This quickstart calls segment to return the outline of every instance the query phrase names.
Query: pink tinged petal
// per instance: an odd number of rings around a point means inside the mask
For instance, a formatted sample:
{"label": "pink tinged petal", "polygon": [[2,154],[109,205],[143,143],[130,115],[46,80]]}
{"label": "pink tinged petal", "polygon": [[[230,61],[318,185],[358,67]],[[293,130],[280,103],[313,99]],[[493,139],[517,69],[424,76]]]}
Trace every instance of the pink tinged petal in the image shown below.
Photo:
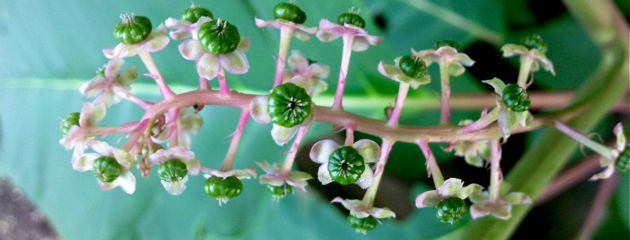
{"label": "pink tinged petal", "polygon": [[170,32],[169,35],[172,39],[176,40],[180,40],[185,38],[191,35],[191,33],[188,29],[184,28],[181,28]]}
{"label": "pink tinged petal", "polygon": [[475,204],[470,207],[470,213],[472,218],[475,219],[483,217],[489,214],[489,211],[486,209],[480,208],[480,206]]}
{"label": "pink tinged petal", "polygon": [[328,87],[328,85],[325,81],[318,79],[313,79],[313,82],[310,90],[309,95],[314,96],[316,96],[326,91]]}
{"label": "pink tinged petal", "polygon": [[259,181],[262,185],[263,184],[274,186],[282,186],[285,182],[285,180],[281,177],[277,175],[262,175],[264,176],[260,176]]}
{"label": "pink tinged petal", "polygon": [[81,130],[79,126],[73,126],[64,137],[60,139],[59,143],[64,146],[65,150],[69,150],[76,146],[83,140],[84,140],[81,134]]}
{"label": "pink tinged petal", "polygon": [[521,45],[513,44],[505,44],[501,49],[501,50],[503,53],[503,57],[511,57],[517,55],[522,55],[527,52],[528,52],[528,49],[525,47]]}
{"label": "pink tinged petal", "polygon": [[219,60],[217,56],[213,54],[208,53],[204,53],[197,63],[197,71],[200,76],[210,80],[214,79],[217,75],[219,70]]}
{"label": "pink tinged petal", "polygon": [[494,90],[494,91],[497,95],[502,96],[503,92],[504,89],[506,85],[501,79],[497,78],[493,78],[493,79],[486,80],[482,81],[482,82],[492,86]]}
{"label": "pink tinged petal", "polygon": [[86,97],[95,97],[102,93],[104,89],[108,88],[107,80],[102,77],[98,77],[86,82],[85,82],[80,86],[79,90],[82,95]]}
{"label": "pink tinged petal", "polygon": [[395,218],[395,213],[388,208],[374,208],[369,212],[371,213],[369,214],[378,219]]}
{"label": "pink tinged petal", "polygon": [[250,104],[250,109],[252,118],[258,123],[265,124],[270,123],[271,119],[268,113],[268,97],[266,96],[258,96],[253,98]]}
{"label": "pink tinged petal", "polygon": [[475,192],[478,192],[483,191],[483,187],[477,184],[469,184],[469,185],[461,189],[457,195],[456,196],[461,199],[465,199]]}
{"label": "pink tinged petal", "polygon": [[355,37],[352,44],[352,50],[356,52],[361,52],[366,50],[369,48],[369,44],[367,39],[363,37]]}
{"label": "pink tinged petal", "polygon": [[170,41],[170,38],[169,38],[165,35],[161,36],[156,36],[142,44],[142,50],[145,52],[155,52],[159,51],[163,49],[167,46]]}
{"label": "pink tinged petal", "polygon": [[463,182],[461,179],[453,178],[448,178],[438,189],[438,194],[441,196],[445,198],[456,196],[458,196],[462,190],[463,186]]}
{"label": "pink tinged petal", "polygon": [[307,33],[303,31],[298,30],[296,31],[295,31],[293,35],[299,40],[303,42],[308,41],[310,39],[310,35]]}
{"label": "pink tinged petal", "polygon": [[200,173],[202,165],[201,164],[199,160],[195,159],[192,159],[185,162],[187,166],[188,170],[188,173],[192,175],[197,175]]}
{"label": "pink tinged petal", "polygon": [[465,68],[460,64],[456,62],[453,62],[449,64],[449,74],[452,76],[458,76],[462,75],[465,71]]}
{"label": "pink tinged petal", "polygon": [[243,53],[248,51],[251,45],[251,40],[247,38],[242,38],[237,47],[237,51]]}
{"label": "pink tinged petal", "polygon": [[233,74],[246,74],[249,69],[249,63],[245,54],[239,51],[237,51],[224,55],[219,56],[220,62],[222,67],[227,71]]}
{"label": "pink tinged petal", "polygon": [[120,164],[126,169],[130,169],[132,164],[136,162],[133,156],[128,152],[124,150],[116,148],[112,148],[112,154],[116,161]]}
{"label": "pink tinged petal", "polygon": [[370,167],[366,166],[364,171],[361,176],[358,180],[356,184],[360,186],[361,188],[366,189],[370,187],[372,185],[373,181],[373,173]]}
{"label": "pink tinged petal", "polygon": [[620,122],[616,124],[613,131],[615,135],[616,139],[616,149],[621,152],[622,151],[623,151],[626,146],[627,142],[626,137],[624,134],[624,130],[622,122]]}
{"label": "pink tinged petal", "polygon": [[311,160],[317,163],[321,164],[326,165],[330,156],[339,146],[335,141],[329,139],[325,139],[317,142],[313,145],[310,151],[309,155]]}
{"label": "pink tinged petal", "polygon": [[279,172],[278,166],[277,165],[273,165],[273,166],[268,164],[267,162],[263,161],[257,161],[256,164],[267,173],[275,173]]}
{"label": "pink tinged petal", "polygon": [[128,194],[132,194],[135,192],[136,186],[136,179],[134,175],[129,171],[127,171],[117,178],[113,183],[121,187],[122,190]]}
{"label": "pink tinged petal", "polygon": [[382,61],[381,61],[377,67],[378,70],[382,75],[391,79],[398,82],[400,81],[401,70],[397,67],[392,65],[386,64]]}
{"label": "pink tinged petal", "polygon": [[502,199],[506,201],[507,203],[511,205],[530,204],[532,203],[531,199],[524,193],[520,192],[512,192],[502,197]]}
{"label": "pink tinged petal", "polygon": [[282,146],[286,144],[288,142],[296,135],[298,127],[297,126],[292,128],[286,128],[279,125],[273,124],[273,126],[271,132],[272,137],[277,145]]}
{"label": "pink tinged petal", "polygon": [[74,170],[81,172],[89,171],[92,170],[94,160],[100,157],[100,155],[93,153],[89,153],[87,154],[73,155],[72,162],[72,166]]}
{"label": "pink tinged petal", "polygon": [[614,164],[609,164],[603,171],[594,175],[588,180],[593,181],[607,179],[611,177],[615,170],[615,168]]}
{"label": "pink tinged petal", "polygon": [[457,53],[455,57],[456,61],[463,65],[464,66],[469,67],[473,65],[474,65],[475,61],[470,58],[467,54],[463,53]]}
{"label": "pink tinged petal", "polygon": [[318,179],[321,183],[323,185],[330,184],[328,183],[332,182],[332,179],[328,171],[327,164],[321,164],[318,170]]}
{"label": "pink tinged petal", "polygon": [[104,72],[106,78],[109,79],[116,77],[119,70],[124,63],[124,60],[121,58],[113,58],[108,61],[108,62]]}
{"label": "pink tinged petal", "polygon": [[432,49],[427,49],[429,50],[416,51],[412,50],[413,54],[414,55],[422,59],[427,65],[428,66],[432,64],[433,62],[437,62],[439,61],[439,57],[440,56],[436,55],[436,51]]}
{"label": "pink tinged petal", "polygon": [[256,178],[257,174],[255,169],[251,168],[245,168],[247,169],[234,170],[234,176],[240,179],[247,179]]}
{"label": "pink tinged petal", "polygon": [[[121,74],[119,78],[117,80],[117,84],[118,84],[126,89],[128,89],[128,87],[137,77],[137,70],[134,65],[128,69],[128,70]],[[116,87],[112,90],[116,91]]]}
{"label": "pink tinged petal", "polygon": [[353,200],[349,199],[345,200],[339,197],[335,197],[331,202],[332,203],[341,203],[344,207],[345,208],[349,210],[351,214],[359,218],[365,218],[369,216],[370,216],[370,214],[368,208],[369,207],[363,206],[360,200]]}
{"label": "pink tinged petal", "polygon": [[511,216],[511,210],[512,206],[507,204],[498,204],[494,206],[494,209],[492,209],[491,214],[495,217],[502,220],[508,220]]}
{"label": "pink tinged petal", "polygon": [[271,25],[271,21],[265,21],[256,17],[255,18],[255,22],[256,26],[260,28],[264,28],[269,26]]}
{"label": "pink tinged petal", "polygon": [[97,122],[98,122],[104,118],[106,111],[106,105],[102,103],[95,103],[85,102],[87,103],[83,103],[79,121],[81,127],[87,127],[92,126]]}
{"label": "pink tinged petal", "polygon": [[196,61],[202,57],[205,52],[198,40],[190,39],[184,42],[178,46],[178,48],[180,53],[183,57],[184,58],[188,60],[192,60]]}
{"label": "pink tinged petal", "polygon": [[368,163],[377,162],[375,161],[379,158],[380,152],[380,146],[375,142],[371,140],[367,139],[363,139],[354,143],[353,146],[364,159],[365,162]]}
{"label": "pink tinged petal", "polygon": [[180,20],[170,17],[166,19],[164,23],[166,27],[170,29],[177,28],[181,27],[187,23],[189,22],[181,21]]}
{"label": "pink tinged petal", "polygon": [[438,191],[434,190],[430,190],[418,195],[415,200],[415,204],[417,208],[422,208],[434,206],[438,204],[443,199],[438,193]]}
{"label": "pink tinged petal", "polygon": [[305,69],[309,66],[308,61],[299,51],[295,50],[293,50],[287,61],[288,66],[295,70],[300,69]]}
{"label": "pink tinged petal", "polygon": [[131,57],[137,55],[138,53],[142,48],[141,42],[137,44],[125,45],[124,46],[116,50],[118,50],[116,53],[116,57],[124,58],[125,57]]}
{"label": "pink tinged petal", "polygon": [[186,188],[186,183],[188,180],[188,176],[185,176],[181,181],[171,182],[169,182],[161,180],[161,182],[166,191],[172,195],[177,196],[184,192]]}
{"label": "pink tinged petal", "polygon": [[122,43],[117,44],[114,48],[108,49],[104,49],[102,50],[104,55],[108,58],[110,59],[113,58],[123,57],[125,56],[121,56],[121,52],[126,50],[122,50],[128,46]]}
{"label": "pink tinged petal", "polygon": [[102,156],[113,156],[113,149],[108,143],[100,141],[98,141],[94,140],[96,141],[91,141],[88,143],[90,148],[95,152]]}

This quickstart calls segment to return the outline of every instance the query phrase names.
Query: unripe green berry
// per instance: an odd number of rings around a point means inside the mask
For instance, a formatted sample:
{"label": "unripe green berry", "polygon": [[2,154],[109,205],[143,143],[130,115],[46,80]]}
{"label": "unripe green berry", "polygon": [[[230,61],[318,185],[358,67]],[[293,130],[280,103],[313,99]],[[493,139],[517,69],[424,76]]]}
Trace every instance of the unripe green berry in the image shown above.
{"label": "unripe green berry", "polygon": [[615,166],[618,172],[625,172],[629,170],[630,168],[630,147],[628,147],[626,146],[625,148],[620,154],[617,158]]}
{"label": "unripe green berry", "polygon": [[227,54],[233,52],[238,46],[240,42],[240,34],[238,30],[235,26],[224,20],[218,20],[216,19],[202,24],[198,31],[198,38],[200,42],[202,47],[206,50],[214,54]]}
{"label": "unripe green berry", "polygon": [[345,185],[356,183],[361,176],[365,170],[365,165],[363,157],[359,154],[357,150],[352,147],[348,146],[342,146],[334,151],[330,156],[327,167],[329,173],[331,177],[334,181],[339,183]]}
{"label": "unripe green berry", "polygon": [[421,59],[415,56],[404,56],[400,58],[399,63],[399,67],[403,73],[409,77],[416,79],[419,79],[424,77],[427,73],[427,67],[424,61]]}
{"label": "unripe green berry", "polygon": [[271,192],[273,198],[276,199],[280,199],[285,197],[293,192],[293,187],[289,185],[285,184],[281,185],[283,186],[279,186],[267,185],[267,189]]}
{"label": "unripe green berry", "polygon": [[298,24],[302,24],[304,23],[306,19],[306,15],[304,11],[299,8],[296,4],[292,3],[288,3],[284,2],[286,3],[278,3],[274,8],[274,15],[275,19],[280,19],[292,22]]}
{"label": "unripe green berry", "polygon": [[503,91],[502,98],[504,103],[511,111],[516,112],[523,112],[528,110],[531,103],[530,99],[526,90],[519,86],[515,84],[508,84]]}
{"label": "unripe green berry", "polygon": [[347,221],[351,226],[354,229],[358,232],[365,233],[374,229],[378,225],[378,221],[373,217],[369,216],[365,218],[359,218],[352,215],[348,215]]}
{"label": "unripe green berry", "polygon": [[451,47],[459,51],[460,49],[460,45],[455,41],[451,39],[442,39],[444,40],[439,40],[435,42],[435,49],[446,46]]}
{"label": "unripe green berry", "polygon": [[301,124],[309,118],[312,112],[312,102],[311,98],[303,88],[291,83],[285,83],[274,88],[268,97],[268,112],[273,123],[283,127],[290,128]]}
{"label": "unripe green berry", "polygon": [[205,8],[194,5],[185,10],[182,14],[181,19],[187,21],[191,23],[195,23],[202,17],[214,18],[213,17],[213,15],[211,11]]}
{"label": "unripe green berry", "polygon": [[79,126],[80,113],[78,112],[73,112],[60,122],[60,128],[62,132],[64,135],[74,126]]}
{"label": "unripe green berry", "polygon": [[537,35],[529,35],[531,36],[524,37],[522,40],[522,45],[523,45],[530,49],[536,49],[540,52],[544,54],[546,53],[547,49],[547,45],[544,41],[541,36]]}
{"label": "unripe green berry", "polygon": [[186,176],[188,171],[185,163],[177,159],[172,159],[165,162],[161,163],[158,169],[158,174],[161,180],[168,182],[177,182],[182,180]]}
{"label": "unripe green berry", "polygon": [[448,223],[453,224],[457,222],[466,214],[468,207],[465,201],[461,199],[456,197],[452,197],[441,201],[437,206],[437,213],[436,215],[439,221],[443,223]]}
{"label": "unripe green berry", "polygon": [[119,177],[122,171],[122,167],[113,157],[107,156],[102,156],[94,160],[92,169],[97,179],[103,182],[109,183],[112,182]]}
{"label": "unripe green berry", "polygon": [[114,30],[114,38],[119,42],[126,44],[133,44],[138,43],[146,39],[150,34],[152,30],[152,26],[151,22],[148,17],[142,16],[138,16],[122,15],[122,21],[117,24]]}
{"label": "unripe green berry", "polygon": [[344,13],[339,16],[337,21],[339,25],[349,24],[360,28],[364,28],[366,23],[365,24],[365,20],[362,17],[355,13],[347,12],[348,13]]}
{"label": "unripe green berry", "polygon": [[228,199],[233,198],[237,196],[242,192],[243,186],[241,181],[236,177],[232,176],[224,178],[213,176],[206,180],[205,185],[205,190],[207,194],[211,197],[219,199]]}

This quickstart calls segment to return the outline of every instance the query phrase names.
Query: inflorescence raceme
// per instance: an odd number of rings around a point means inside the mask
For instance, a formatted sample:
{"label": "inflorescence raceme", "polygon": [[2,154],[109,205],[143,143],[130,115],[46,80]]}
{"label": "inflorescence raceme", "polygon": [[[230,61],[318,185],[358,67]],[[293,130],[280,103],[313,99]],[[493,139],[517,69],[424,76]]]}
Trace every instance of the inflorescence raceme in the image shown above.
{"label": "inflorescence raceme", "polygon": [[[364,233],[373,229],[384,219],[396,217],[390,209],[374,207],[374,200],[392,146],[399,141],[416,143],[423,153],[436,189],[417,195],[416,203],[417,208],[436,207],[438,221],[454,224],[469,212],[473,218],[489,215],[502,219],[510,218],[512,205],[529,204],[532,200],[523,192],[509,192],[509,184],[503,182],[500,165],[501,155],[501,138],[506,141],[511,133],[534,129],[534,116],[529,112],[530,100],[526,90],[533,81],[533,73],[542,68],[554,74],[553,65],[545,55],[548,47],[539,36],[526,37],[521,44],[506,44],[502,49],[505,57],[520,55],[521,69],[516,83],[506,84],[498,78],[483,81],[495,89],[496,105],[492,110],[483,112],[478,120],[461,120],[458,126],[451,126],[449,101],[451,76],[459,76],[475,63],[451,40],[439,40],[433,49],[414,51],[392,60],[383,60],[376,66],[381,75],[399,83],[399,92],[385,122],[363,118],[344,112],[342,102],[352,53],[364,51],[380,42],[382,38],[368,34],[365,21],[355,8],[339,15],[336,21],[321,20],[318,27],[306,27],[307,14],[294,3],[278,3],[273,10],[274,20],[255,19],[255,24],[262,28],[270,27],[280,30],[280,42],[273,88],[268,95],[255,96],[231,92],[225,74],[245,74],[250,67],[246,54],[251,42],[242,36],[237,27],[224,19],[216,18],[210,10],[194,5],[184,11],[180,19],[169,18],[155,29],[148,18],[143,16],[123,15],[114,30],[114,37],[119,43],[115,48],[102,50],[109,60],[93,79],[80,86],[81,94],[95,100],[83,104],[80,112],[71,113],[60,125],[63,135],[60,143],[67,149],[74,149],[71,162],[76,171],[93,171],[100,188],[107,190],[120,186],[129,195],[135,191],[136,179],[131,169],[135,164],[145,178],[154,166],[164,187],[172,196],[184,193],[189,176],[203,175],[206,179],[204,191],[224,205],[243,191],[242,180],[258,177],[254,168],[234,169],[233,165],[243,131],[250,117],[261,124],[272,123],[271,136],[279,146],[294,140],[283,163],[257,162],[264,173],[259,178],[276,201],[286,197],[298,189],[304,191],[308,180],[314,178],[308,173],[292,170],[298,149],[314,121],[330,123],[346,130],[346,139],[342,144],[329,139],[318,141],[309,152],[311,160],[321,165],[316,178],[322,183],[356,184],[367,190],[362,200],[336,198],[331,202],[340,203],[349,211],[348,222],[356,231]],[[223,164],[215,170],[200,161],[191,149],[191,138],[202,125],[203,119],[197,114],[204,105],[228,105],[242,109]],[[433,62],[439,66],[441,87],[441,127],[416,131],[411,127],[398,125],[408,91],[430,83],[431,77],[427,71]],[[329,42],[339,38],[344,41],[335,98],[331,108],[316,106],[310,99],[326,90],[328,85],[324,79],[330,75],[329,67],[306,58],[296,51],[288,55],[292,37],[306,42],[314,33],[320,41]],[[199,90],[180,94],[173,92],[153,61],[151,54],[165,48],[172,39],[184,41],[177,46],[183,58],[196,62],[196,69],[199,75]],[[490,165],[490,184],[487,189],[477,184],[464,185],[462,179],[450,178],[445,181],[428,142],[448,142],[447,150],[465,158],[468,164],[478,167]],[[556,128],[604,156],[601,165],[607,169],[592,178],[597,179],[610,177],[615,168],[623,173],[629,169],[630,151],[621,125],[616,126],[617,145],[613,148],[603,146],[560,122],[556,122]],[[131,94],[130,87],[138,75],[134,66],[122,71],[125,58],[139,56],[148,71],[147,76],[154,79],[163,97],[160,102],[152,103]],[[123,100],[131,102],[147,111],[140,120],[117,126],[97,126],[109,107]],[[126,143],[116,148],[97,138],[120,133],[127,136]],[[382,137],[381,145],[366,139],[354,141],[355,129]],[[218,78],[219,91],[212,90],[209,81]],[[489,127],[496,122],[498,130]]]}

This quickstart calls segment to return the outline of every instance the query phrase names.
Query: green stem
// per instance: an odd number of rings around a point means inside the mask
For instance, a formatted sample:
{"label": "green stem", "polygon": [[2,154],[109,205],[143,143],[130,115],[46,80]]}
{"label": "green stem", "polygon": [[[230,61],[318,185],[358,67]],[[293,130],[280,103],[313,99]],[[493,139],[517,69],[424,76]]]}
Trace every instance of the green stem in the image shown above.
{"label": "green stem", "polygon": [[528,83],[527,81],[531,71],[531,67],[534,61],[535,60],[531,57],[523,56],[520,59],[520,68],[517,83],[519,86],[525,89],[527,88]]}

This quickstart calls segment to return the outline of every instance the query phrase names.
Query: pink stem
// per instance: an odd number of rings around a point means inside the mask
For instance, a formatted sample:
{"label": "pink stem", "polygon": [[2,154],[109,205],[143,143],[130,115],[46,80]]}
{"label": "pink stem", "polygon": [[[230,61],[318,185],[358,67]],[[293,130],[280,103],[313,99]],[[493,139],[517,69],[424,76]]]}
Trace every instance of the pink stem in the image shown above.
{"label": "pink stem", "polygon": [[451,96],[450,80],[449,63],[440,63],[441,89],[441,101],[440,99],[441,109],[440,124],[444,125],[450,123],[450,94]]}
{"label": "pink stem", "polygon": [[243,109],[240,115],[236,130],[233,132],[232,137],[228,151],[224,160],[222,170],[231,170],[233,166],[233,162],[235,158],[236,153],[238,149],[241,137],[244,129],[250,117],[250,113],[249,110]]}
{"label": "pink stem", "polygon": [[347,126],[346,129],[346,137],[344,145],[347,146],[352,146],[354,143],[354,127],[351,126]]}
{"label": "pink stem", "polygon": [[283,80],[283,73],[285,66],[286,59],[292,36],[293,30],[292,28],[282,27],[280,30],[280,43],[277,61],[276,64],[276,69],[274,81],[274,88],[281,84]]}
{"label": "pink stem", "polygon": [[440,187],[443,183],[444,182],[444,178],[434,156],[430,147],[428,143],[424,141],[420,140],[417,143],[426,159],[427,169],[434,182],[435,187],[436,189]]}
{"label": "pink stem", "polygon": [[167,123],[169,123],[170,133],[169,140],[170,138],[170,145],[171,147],[180,145],[179,144],[179,135],[178,131],[179,119],[180,110],[181,109],[177,108],[170,111],[169,114],[170,121]]}
{"label": "pink stem", "polygon": [[163,78],[149,53],[143,52],[142,51],[138,54],[143,62],[151,75],[152,75],[158,86],[160,91],[165,98],[168,99],[172,98],[175,94],[166,83]]}
{"label": "pink stem", "polygon": [[131,102],[137,105],[146,110],[150,108],[153,104],[149,102],[143,100],[137,97],[124,88],[115,86],[117,87],[114,87],[114,93],[118,96]]}
{"label": "pink stem", "polygon": [[481,115],[480,119],[460,129],[460,133],[466,134],[468,133],[472,133],[480,130],[488,126],[497,120],[499,115],[499,108],[495,107],[490,113],[484,114]]}
{"label": "pink stem", "polygon": [[368,206],[372,206],[379,187],[380,181],[382,177],[386,163],[387,163],[389,154],[395,142],[388,139],[383,139],[381,146],[381,150],[379,159],[376,164],[376,167],[374,175],[374,179],[371,185],[366,192],[362,200],[363,203]]}
{"label": "pink stem", "polygon": [[395,105],[391,115],[388,121],[387,125],[391,127],[396,127],[398,124],[399,119],[401,115],[402,111],[408,92],[409,88],[409,84],[405,83],[400,83],[399,86],[399,91],[397,96]]}
{"label": "pink stem", "polygon": [[598,155],[592,155],[582,161],[564,172],[551,183],[538,198],[536,201],[536,204],[541,204],[553,198],[557,195],[561,193],[582,181],[587,180],[600,166],[599,161],[602,157]]}
{"label": "pink stem", "polygon": [[562,132],[579,143],[585,146],[601,155],[605,158],[609,159],[613,159],[613,154],[610,148],[604,145],[594,141],[585,135],[573,129],[562,122],[556,121],[555,123],[555,127]]}
{"label": "pink stem", "polygon": [[579,234],[579,239],[590,239],[595,231],[599,225],[601,221],[611,196],[614,194],[615,190],[618,180],[618,175],[613,173],[613,176],[601,182],[595,198],[588,214]]}
{"label": "pink stem", "polygon": [[98,135],[103,136],[107,136],[112,134],[123,133],[128,133],[134,131],[138,126],[140,122],[131,122],[118,126],[94,126],[86,128],[81,128],[80,130],[82,135],[85,136],[96,136]]}
{"label": "pink stem", "polygon": [[220,92],[222,96],[229,96],[230,94],[230,89],[227,83],[225,72],[222,66],[219,66],[219,71],[217,76],[219,81]]}
{"label": "pink stem", "polygon": [[491,200],[496,200],[499,196],[500,187],[502,179],[501,174],[500,164],[501,156],[501,152],[499,140],[491,140],[491,155],[490,159],[491,165],[491,176],[489,190]]}
{"label": "pink stem", "polygon": [[310,125],[305,126],[299,127],[297,135],[290,149],[287,154],[287,155],[283,164],[283,168],[282,169],[284,173],[290,172],[296,156],[298,152],[299,148],[300,145],[310,128]]}
{"label": "pink stem", "polygon": [[336,93],[332,108],[335,110],[343,110],[342,102],[343,98],[346,81],[349,66],[352,52],[352,46],[354,39],[354,35],[343,35],[343,47],[342,60],[341,62],[339,76]]}
{"label": "pink stem", "polygon": [[144,133],[151,120],[152,119],[144,119],[138,124],[137,125],[135,129],[131,132],[129,137],[122,149],[126,150],[127,151],[131,151],[137,144],[139,139]]}
{"label": "pink stem", "polygon": [[202,90],[211,90],[211,87],[209,83],[208,79],[207,79],[203,77],[199,77],[199,89]]}

